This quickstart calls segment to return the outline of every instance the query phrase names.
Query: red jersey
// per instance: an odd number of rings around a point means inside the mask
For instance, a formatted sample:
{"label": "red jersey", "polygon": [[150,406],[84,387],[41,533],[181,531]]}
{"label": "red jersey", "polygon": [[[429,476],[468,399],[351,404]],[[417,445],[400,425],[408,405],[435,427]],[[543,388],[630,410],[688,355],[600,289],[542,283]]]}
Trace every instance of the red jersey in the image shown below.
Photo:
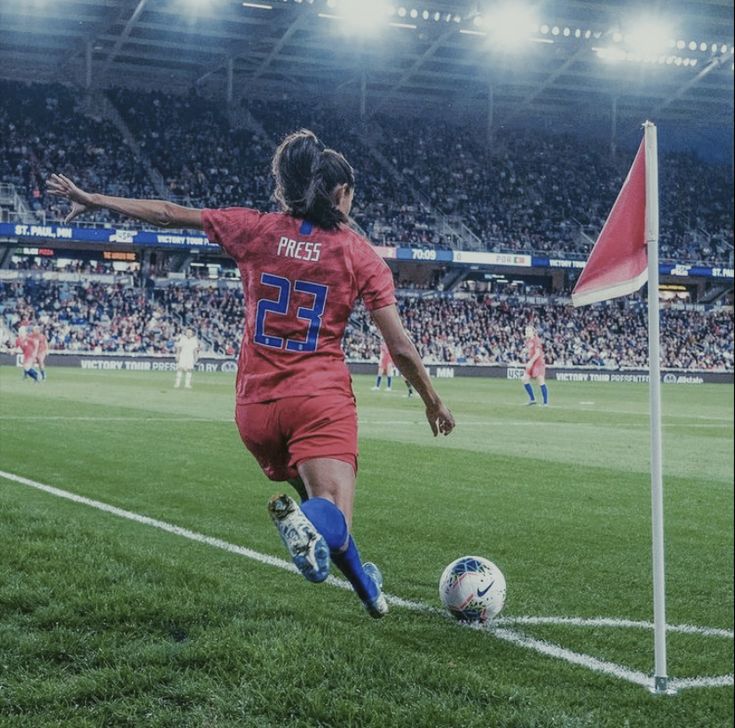
{"label": "red jersey", "polygon": [[32,333],[29,338],[33,339],[37,344],[37,348],[36,355],[43,355],[48,353],[48,340],[44,333]]}
{"label": "red jersey", "polygon": [[538,336],[534,336],[527,341],[528,359],[529,362],[538,355],[537,363],[545,364],[543,349],[541,341]]}
{"label": "red jersey", "polygon": [[25,362],[32,360],[37,351],[37,343],[31,336],[26,336],[16,338],[15,346],[21,350]]}
{"label": "red jersey", "polygon": [[245,298],[245,327],[239,359],[236,390],[238,403],[246,404],[335,391],[351,393],[351,381],[341,344],[347,320],[357,299],[361,297],[370,311],[396,303],[391,271],[369,242],[345,226],[329,231],[283,213],[262,213],[248,208],[203,209],[202,216],[204,230],[210,241],[218,243],[237,263],[240,270]]}

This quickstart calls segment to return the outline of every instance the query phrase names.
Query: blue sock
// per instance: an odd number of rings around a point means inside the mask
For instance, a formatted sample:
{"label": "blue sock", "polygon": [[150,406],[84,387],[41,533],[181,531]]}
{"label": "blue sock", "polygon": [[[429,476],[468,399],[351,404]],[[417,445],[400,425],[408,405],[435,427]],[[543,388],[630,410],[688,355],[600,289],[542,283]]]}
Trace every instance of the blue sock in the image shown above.
{"label": "blue sock", "polygon": [[325,539],[330,549],[332,560],[352,585],[356,593],[363,601],[374,599],[378,593],[377,587],[369,576],[364,571],[356,545],[349,533],[344,515],[338,507],[327,499],[316,497],[302,503],[301,509],[317,530]]}
{"label": "blue sock", "polygon": [[359,552],[352,537],[349,535],[347,549],[340,553],[332,553],[332,561],[346,577],[359,597],[363,601],[372,601],[378,596],[379,592],[378,588],[371,578],[364,571]]}
{"label": "blue sock", "polygon": [[387,378],[387,388],[390,389],[392,388],[392,378],[393,377],[389,376]]}
{"label": "blue sock", "polygon": [[529,396],[531,402],[535,401],[535,399],[532,386],[530,383],[525,383],[524,387]]}
{"label": "blue sock", "polygon": [[306,499],[301,505],[302,511],[325,539],[332,553],[345,550],[348,545],[349,533],[344,515],[336,505],[327,499],[319,497]]}
{"label": "blue sock", "polygon": [[379,374],[376,378],[376,388],[380,388],[382,378]]}
{"label": "blue sock", "polygon": [[542,393],[543,401],[544,404],[548,404],[548,390],[546,384],[542,384],[540,388]]}
{"label": "blue sock", "polygon": [[38,381],[38,374],[35,370],[35,369],[31,368],[31,369],[26,370],[25,369],[24,374],[31,377],[34,381]]}

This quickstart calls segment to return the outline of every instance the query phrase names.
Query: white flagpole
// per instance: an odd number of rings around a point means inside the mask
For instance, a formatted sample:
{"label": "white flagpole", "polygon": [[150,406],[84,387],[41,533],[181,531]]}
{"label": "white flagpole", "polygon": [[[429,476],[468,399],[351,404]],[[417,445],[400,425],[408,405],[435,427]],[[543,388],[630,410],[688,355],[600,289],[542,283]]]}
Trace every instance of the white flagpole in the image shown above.
{"label": "white flagpole", "polygon": [[645,220],[648,263],[648,311],[651,462],[652,536],[654,607],[654,636],[655,664],[653,693],[669,693],[667,669],[664,548],[661,415],[661,400],[659,296],[659,257],[658,253],[659,231],[658,164],[656,125],[647,121],[644,125],[646,173],[646,213]]}

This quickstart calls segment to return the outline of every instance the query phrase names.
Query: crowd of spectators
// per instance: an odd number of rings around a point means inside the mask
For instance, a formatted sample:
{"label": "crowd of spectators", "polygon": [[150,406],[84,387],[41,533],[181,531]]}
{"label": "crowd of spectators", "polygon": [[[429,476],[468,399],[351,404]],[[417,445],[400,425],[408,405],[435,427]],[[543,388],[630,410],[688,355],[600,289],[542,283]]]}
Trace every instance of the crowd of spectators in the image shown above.
{"label": "crowd of spectators", "polygon": [[216,105],[198,95],[175,96],[158,92],[135,92],[119,89],[111,92],[110,97],[128,125],[144,153],[163,176],[172,197],[195,206],[216,207],[238,205],[269,208],[271,191],[269,164],[273,149],[268,140],[248,130],[233,130]]}
{"label": "crowd of spectators", "polygon": [[[524,361],[524,328],[529,323],[536,326],[544,346],[547,363],[562,366],[597,366],[611,369],[647,367],[647,343],[646,306],[642,301],[612,302],[576,309],[568,305],[531,305],[484,296],[448,297],[422,298],[407,297],[399,300],[401,316],[425,362],[445,364],[515,364]],[[671,368],[716,369],[733,370],[733,311],[723,310],[702,311],[664,308],[661,313],[661,349],[663,366]],[[350,322],[343,346],[349,359],[378,360],[380,340],[363,307],[358,307]]]}
{"label": "crowd of spectators", "polygon": [[[516,364],[524,360],[523,330],[528,323],[535,325],[543,342],[548,363],[561,366],[578,365],[618,368],[634,368],[647,366],[647,333],[645,304],[637,298],[576,309],[564,304],[532,304],[509,297],[461,294],[457,296],[399,297],[400,314],[424,361],[437,364]],[[8,329],[15,330],[22,325],[40,324],[45,330],[52,350],[172,354],[176,335],[189,325],[196,330],[205,350],[232,357],[237,354],[243,327],[243,296],[240,289],[221,282],[217,285],[171,285],[146,293],[138,288],[90,283],[74,284],[30,279],[0,285],[0,312]],[[661,345],[663,366],[672,368],[733,371],[733,318],[731,309],[696,310],[664,307],[661,313]],[[349,321],[342,346],[349,360],[378,361],[380,339],[364,307],[359,304]]]}
{"label": "crowd of spectators", "polygon": [[190,326],[196,330],[200,339],[208,350],[228,356],[234,356],[238,351],[244,325],[243,320],[244,305],[242,292],[239,287],[230,287],[222,285],[216,287],[200,286],[172,285],[154,292],[154,299],[158,307],[170,318],[179,322],[182,327]]}
{"label": "crowd of spectators", "polygon": [[[526,250],[588,254],[591,242],[599,233],[632,162],[635,150],[622,151],[613,159],[606,144],[565,135],[557,135],[515,128],[510,132],[498,132],[489,145],[484,129],[431,122],[413,125],[405,119],[383,116],[379,121],[386,134],[385,153],[410,183],[428,195],[434,208],[461,219],[490,249],[507,251]],[[733,186],[731,169],[723,165],[706,164],[691,154],[663,154],[660,166],[661,222],[661,257],[683,260],[733,262]]]}
{"label": "crowd of spectators", "polygon": [[[231,113],[245,122],[235,129],[219,105],[194,93],[183,96],[117,89],[108,93],[146,156],[163,176],[171,198],[203,206],[245,205],[273,209],[269,164],[274,146],[287,133],[301,127],[313,128],[326,144],[343,152],[356,169],[355,221],[376,244],[447,248],[458,241],[447,220],[458,230],[465,224],[489,250],[530,251],[585,256],[599,231],[630,165],[634,150],[625,150],[613,160],[605,144],[576,137],[520,130],[499,131],[489,144],[482,128],[383,115],[367,130],[357,118],[335,108],[285,100],[264,102],[250,99]],[[156,196],[144,170],[111,123],[82,114],[73,91],[60,85],[31,85],[2,81],[0,91],[0,181],[12,182],[26,193],[31,206],[57,217],[64,205],[45,195],[43,181],[51,171],[60,170],[92,189],[132,196]],[[661,156],[661,256],[681,261],[733,265],[733,183],[730,168],[704,163],[692,155],[679,153]],[[109,213],[99,210],[90,219],[111,220]]]}
{"label": "crowd of spectators", "polygon": [[[83,188],[104,191],[108,194],[147,197],[155,196],[154,190],[143,168],[137,161],[117,130],[110,122],[85,115],[78,110],[79,99],[70,89],[58,84],[40,85],[0,80],[0,182],[11,183],[24,194],[32,211],[43,211],[52,219],[64,218],[68,205],[45,193],[45,182],[52,172],[61,172],[72,178]],[[107,211],[99,210],[85,215],[85,221],[108,222],[115,217]]]}
{"label": "crowd of spectators", "polygon": [[16,331],[23,326],[40,325],[48,337],[50,350],[104,353],[172,353],[175,345],[175,335],[180,327],[177,322],[140,289],[117,284],[83,283],[62,283],[28,278],[21,281],[0,283],[0,312],[9,330]]}

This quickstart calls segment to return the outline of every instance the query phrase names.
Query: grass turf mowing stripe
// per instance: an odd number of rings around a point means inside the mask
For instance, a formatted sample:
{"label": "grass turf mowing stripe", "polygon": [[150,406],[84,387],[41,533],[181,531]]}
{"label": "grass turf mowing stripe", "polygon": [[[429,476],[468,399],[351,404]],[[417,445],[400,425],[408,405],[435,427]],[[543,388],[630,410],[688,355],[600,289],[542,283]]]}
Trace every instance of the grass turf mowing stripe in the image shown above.
{"label": "grass turf mowing stripe", "polygon": [[[125,519],[146,525],[198,542],[246,557],[257,562],[295,573],[299,572],[290,562],[162,521],[129,511],[0,470],[0,477]],[[621,665],[569,650],[560,646],[544,641],[498,626],[494,625],[459,625],[487,633],[512,644],[525,647],[546,655],[645,687],[652,687],[652,678],[642,672],[629,669]],[[733,675],[689,678],[671,681],[676,689],[728,686],[733,685]],[[443,611],[420,602],[411,601],[392,595],[385,595],[391,604],[419,612],[446,616]],[[574,624],[574,618],[545,618],[521,617],[514,620],[530,623],[534,620],[548,624],[555,619],[564,624]],[[599,618],[597,622],[606,626],[641,626],[647,623]],[[329,576],[327,583],[350,591],[351,587],[346,581]],[[704,629],[706,634],[714,634],[717,630],[684,625],[676,629],[690,632]],[[509,623],[515,618],[506,618],[505,622]]]}
{"label": "grass turf mowing stripe", "polygon": [[[232,424],[233,418],[216,418],[161,416],[115,416],[33,415],[0,415],[0,421],[70,421],[131,422],[188,422],[195,423],[200,422]],[[548,423],[543,421],[535,422],[520,421],[516,422],[510,422],[506,420],[471,420],[462,421],[463,426],[478,427],[500,427],[505,428],[509,426],[526,427],[534,426],[548,427]],[[416,419],[408,420],[369,420],[360,419],[358,424],[376,426],[385,425],[414,426],[418,424],[423,424],[423,419],[417,415]],[[664,428],[678,427],[692,429],[726,429],[732,427],[731,423],[723,420],[721,424],[677,423],[662,423]],[[647,429],[649,425],[645,423],[627,424],[626,429]],[[569,427],[573,428],[578,427],[577,423],[557,423],[553,424],[557,428]]]}

